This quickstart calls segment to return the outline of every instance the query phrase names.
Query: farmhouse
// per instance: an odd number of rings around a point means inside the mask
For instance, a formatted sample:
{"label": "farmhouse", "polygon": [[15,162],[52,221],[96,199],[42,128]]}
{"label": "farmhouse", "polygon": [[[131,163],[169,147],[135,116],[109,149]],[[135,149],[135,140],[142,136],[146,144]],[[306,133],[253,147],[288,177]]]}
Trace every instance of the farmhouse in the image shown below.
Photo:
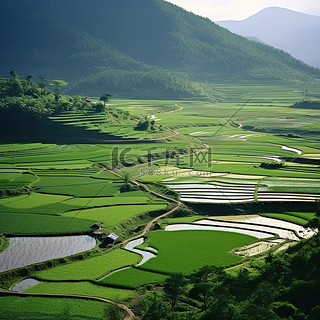
{"label": "farmhouse", "polygon": [[103,244],[106,245],[110,244],[117,240],[120,237],[117,234],[113,233],[110,234],[104,239]]}
{"label": "farmhouse", "polygon": [[102,222],[98,222],[96,223],[90,227],[91,231],[93,232],[102,228],[103,227],[103,223]]}

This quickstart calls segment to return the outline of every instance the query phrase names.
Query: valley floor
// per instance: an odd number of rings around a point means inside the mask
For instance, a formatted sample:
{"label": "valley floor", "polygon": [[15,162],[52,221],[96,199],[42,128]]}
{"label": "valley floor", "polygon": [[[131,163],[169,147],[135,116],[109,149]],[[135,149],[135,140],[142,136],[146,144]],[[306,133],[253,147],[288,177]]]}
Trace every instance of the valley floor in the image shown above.
{"label": "valley floor", "polygon": [[[109,123],[105,114],[83,116],[79,113],[63,113],[51,119],[67,126],[93,131],[112,140],[96,143],[70,144],[26,143],[1,143],[0,148],[0,187],[2,197],[0,201],[0,270],[2,319],[8,319],[11,313],[18,319],[39,319],[56,317],[65,310],[75,319],[97,319],[117,311],[120,318],[133,319],[134,315],[131,310],[143,294],[158,290],[169,276],[179,272],[187,276],[207,265],[236,270],[256,259],[281,252],[303,239],[310,239],[318,230],[304,227],[316,214],[320,197],[320,182],[319,109],[308,110],[289,107],[301,98],[301,92],[294,86],[275,87],[269,86],[238,86],[216,85],[224,99],[218,103],[198,101],[151,101],[114,99],[112,107],[127,111],[133,115],[142,115],[162,125],[163,131],[150,132],[136,131],[131,127],[120,122]],[[93,315],[84,310],[95,310]]]}

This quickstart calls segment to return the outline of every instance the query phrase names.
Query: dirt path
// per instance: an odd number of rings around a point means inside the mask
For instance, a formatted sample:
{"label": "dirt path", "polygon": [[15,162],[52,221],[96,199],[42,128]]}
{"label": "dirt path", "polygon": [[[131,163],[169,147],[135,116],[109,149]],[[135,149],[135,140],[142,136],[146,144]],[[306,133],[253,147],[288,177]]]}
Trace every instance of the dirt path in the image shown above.
{"label": "dirt path", "polygon": [[152,227],[154,223],[158,221],[160,219],[164,218],[168,216],[180,208],[183,204],[180,202],[178,202],[177,206],[165,213],[151,220],[145,227],[142,232],[135,236],[126,240],[121,243],[122,245],[126,245],[127,243],[131,241],[142,237],[151,230]]}
{"label": "dirt path", "polygon": [[[121,242],[118,246],[122,246],[127,244],[129,242],[138,238],[142,237],[151,230],[152,227],[154,223],[158,221],[158,220],[168,216],[177,210],[184,205],[181,201],[170,198],[164,195],[157,192],[151,190],[145,185],[138,182],[134,180],[131,180],[132,183],[138,186],[143,188],[145,191],[154,195],[159,198],[161,198],[168,201],[172,203],[172,202],[176,204],[176,206],[170,210],[161,215],[156,217],[149,222],[145,227],[142,232],[137,235],[134,236]],[[120,174],[114,171],[110,171],[119,177],[123,178]]]}
{"label": "dirt path", "polygon": [[[164,114],[176,112],[183,110],[185,108],[182,106],[177,109],[173,110],[160,113],[160,114]],[[174,105],[177,106],[179,105]]]}
{"label": "dirt path", "polygon": [[55,298],[67,298],[78,299],[87,300],[98,301],[115,305],[116,306],[123,310],[127,313],[127,316],[123,319],[126,320],[130,320],[137,319],[137,318],[133,312],[129,307],[124,304],[120,303],[107,299],[98,297],[90,296],[79,295],[65,294],[50,294],[24,293],[20,293],[9,290],[8,289],[0,288],[0,296],[11,296],[9,295],[24,297],[34,297]]}

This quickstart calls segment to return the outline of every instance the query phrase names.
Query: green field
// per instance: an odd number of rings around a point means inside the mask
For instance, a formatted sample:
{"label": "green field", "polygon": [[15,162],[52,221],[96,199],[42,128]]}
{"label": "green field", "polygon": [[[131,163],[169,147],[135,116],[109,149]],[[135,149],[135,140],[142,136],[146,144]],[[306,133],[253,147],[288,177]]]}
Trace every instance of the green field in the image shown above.
{"label": "green field", "polygon": [[298,224],[303,225],[307,224],[308,222],[309,221],[315,217],[315,213],[313,212],[287,212],[283,213],[263,213],[260,215],[264,216],[274,218],[291,222]]}
{"label": "green field", "polygon": [[84,296],[91,296],[114,300],[117,301],[124,301],[132,298],[135,296],[135,292],[131,290],[120,289],[116,289],[104,286],[92,284],[93,283],[82,281],[84,282],[43,282],[31,287],[24,292],[28,293],[59,294],[81,295]]}
{"label": "green field", "polygon": [[150,233],[150,239],[147,245],[155,248],[159,251],[157,257],[146,262],[143,266],[144,269],[170,273],[173,272],[180,272],[188,274],[203,266],[207,265],[224,266],[240,262],[242,258],[228,253],[233,248],[253,242],[258,239],[253,237],[241,234],[227,232],[213,231],[200,231],[158,231]]}
{"label": "green field", "polygon": [[149,283],[162,282],[168,277],[165,275],[138,269],[139,268],[129,268],[122,270],[118,271],[100,280],[100,283],[105,284],[122,286],[126,286],[135,288]]}
{"label": "green field", "polygon": [[65,177],[67,176],[59,177],[50,177],[43,176],[40,181],[37,185],[39,188],[39,192],[46,193],[69,195],[80,197],[84,197],[89,196],[93,197],[98,196],[113,196],[120,192],[119,191],[121,184],[120,182],[113,182],[105,181],[101,179],[96,179],[81,177]]}
{"label": "green field", "polygon": [[29,185],[37,180],[37,176],[30,174],[26,172],[18,172],[20,171],[10,172],[0,171],[0,189],[12,189],[21,187]]}
{"label": "green field", "polygon": [[27,213],[31,211],[33,213],[54,214],[64,210],[75,208],[77,208],[73,206],[69,206],[61,202],[70,199],[70,197],[57,195],[52,195],[33,193],[29,195],[23,195],[12,198],[0,199],[0,212],[18,212]]}
{"label": "green field", "polygon": [[86,233],[90,231],[90,226],[94,224],[97,220],[77,219],[72,219],[68,217],[55,216],[39,214],[29,214],[13,213],[2,212],[0,222],[0,233],[3,233],[17,235],[57,235],[79,233]]}
{"label": "green field", "polygon": [[9,320],[13,319],[20,320],[32,320],[55,319],[63,319],[63,317],[68,316],[76,320],[90,320],[88,319],[100,320],[104,316],[108,309],[108,304],[103,302],[66,298],[53,298],[6,296],[0,297],[1,308],[0,309],[0,318],[3,320]]}
{"label": "green field", "polygon": [[111,271],[120,268],[138,263],[140,259],[140,256],[134,253],[121,249],[117,249],[109,253],[96,257],[94,257],[81,261],[74,262],[66,265],[62,265],[54,268],[36,273],[36,276],[42,279],[51,280],[91,280],[99,278]]}
{"label": "green field", "polygon": [[161,210],[166,208],[166,204],[158,204],[154,205],[131,205],[115,206],[98,208],[88,209],[73,212],[73,211],[68,212],[63,214],[64,218],[65,217],[84,219],[99,221],[103,222],[105,226],[113,226],[141,214],[153,211]]}
{"label": "green field", "polygon": [[292,179],[286,178],[267,178],[262,180],[262,185],[259,189],[260,191],[277,192],[290,192],[305,193],[309,193],[320,194],[320,179],[297,179],[297,177]]}

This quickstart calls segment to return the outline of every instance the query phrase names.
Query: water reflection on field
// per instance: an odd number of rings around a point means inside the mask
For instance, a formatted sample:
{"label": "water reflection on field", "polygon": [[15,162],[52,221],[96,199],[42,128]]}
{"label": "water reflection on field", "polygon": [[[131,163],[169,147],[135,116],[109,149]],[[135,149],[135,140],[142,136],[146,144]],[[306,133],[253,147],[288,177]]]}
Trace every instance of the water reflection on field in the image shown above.
{"label": "water reflection on field", "polygon": [[96,240],[90,236],[84,235],[78,236],[47,237],[16,237],[10,238],[10,243],[7,249],[0,253],[0,272],[6,271],[53,259],[65,257],[93,249],[96,244]]}

